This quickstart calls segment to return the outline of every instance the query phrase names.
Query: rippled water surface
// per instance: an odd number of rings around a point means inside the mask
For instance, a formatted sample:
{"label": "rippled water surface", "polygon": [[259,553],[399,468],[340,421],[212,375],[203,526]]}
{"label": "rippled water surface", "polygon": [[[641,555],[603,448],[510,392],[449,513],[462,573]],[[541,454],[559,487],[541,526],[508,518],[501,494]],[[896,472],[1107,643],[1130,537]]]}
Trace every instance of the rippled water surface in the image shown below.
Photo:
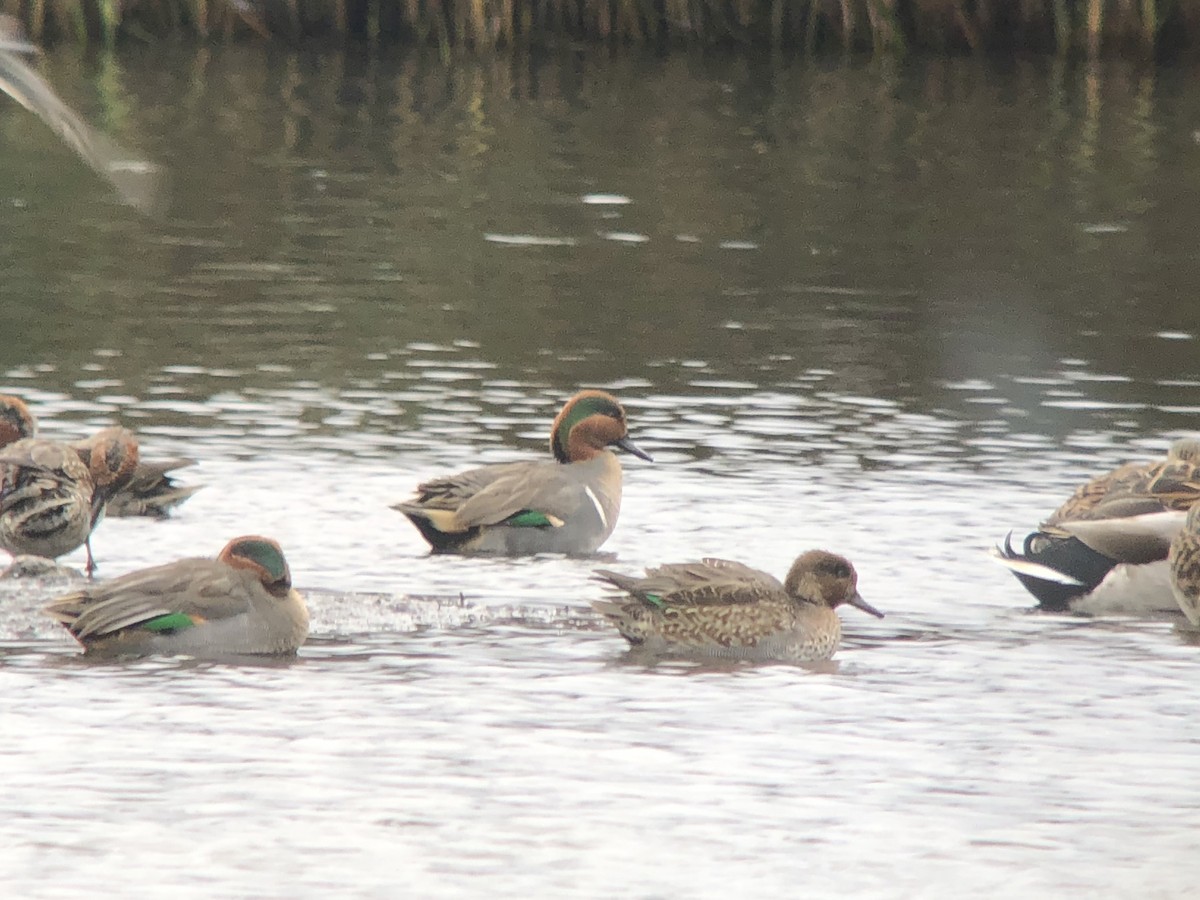
{"label": "rippled water surface", "polygon": [[[89,122],[165,167],[161,204],[143,217],[16,103],[0,102],[0,390],[25,396],[48,436],[75,437],[118,419],[140,432],[144,456],[194,455],[184,480],[206,485],[170,522],[108,519],[93,538],[102,577],[188,554],[214,554],[230,536],[258,531],[279,538],[313,614],[312,636],[295,661],[257,664],[166,659],[93,664],[38,609],[62,584],[0,583],[0,868],[11,896],[69,896],[109,888],[123,896],[840,896],[1192,896],[1199,871],[1200,723],[1194,693],[1198,646],[1177,624],[1029,614],[1030,598],[985,553],[1007,530],[1031,527],[1082,478],[1200,430],[1199,150],[1200,98],[1190,73],[966,62],[813,66],[568,55],[530,62],[299,55],[248,48],[188,54],[135,50],[113,61],[50,53],[37,69]],[[434,558],[393,504],[423,478],[479,463],[544,457],[549,421],[579,386],[606,386],[626,403],[634,437],[656,462],[625,458],[625,504],[603,565],[625,569],[706,555],[728,555],[782,575],[797,552],[818,545],[850,555],[882,622],[846,610],[844,650],[826,667],[645,665],[588,609],[596,560]]]}

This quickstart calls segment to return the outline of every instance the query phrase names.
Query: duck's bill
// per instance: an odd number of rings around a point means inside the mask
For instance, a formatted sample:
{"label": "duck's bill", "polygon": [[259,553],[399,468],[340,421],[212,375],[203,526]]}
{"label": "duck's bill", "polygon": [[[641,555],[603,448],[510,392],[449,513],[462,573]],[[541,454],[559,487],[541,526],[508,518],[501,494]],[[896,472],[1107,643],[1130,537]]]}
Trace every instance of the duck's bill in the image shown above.
{"label": "duck's bill", "polygon": [[884,614],[870,604],[857,591],[846,601],[851,605],[860,610],[868,614],[878,618],[884,618]]}
{"label": "duck's bill", "polygon": [[638,457],[647,461],[653,461],[652,457],[647,453],[635,445],[627,436],[613,443],[615,446]]}

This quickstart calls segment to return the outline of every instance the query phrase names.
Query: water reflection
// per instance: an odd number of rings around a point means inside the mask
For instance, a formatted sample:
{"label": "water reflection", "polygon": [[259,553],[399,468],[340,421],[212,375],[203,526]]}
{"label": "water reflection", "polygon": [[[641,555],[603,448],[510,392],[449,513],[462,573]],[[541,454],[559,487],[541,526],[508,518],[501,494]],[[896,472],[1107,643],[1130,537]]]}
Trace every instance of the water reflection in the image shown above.
{"label": "water reflection", "polygon": [[[237,533],[278,537],[313,611],[312,642],[283,667],[201,666],[170,660],[90,667],[39,608],[53,591],[0,584],[0,697],[5,698],[0,843],[17,849],[9,891],[35,895],[51,871],[65,891],[145,870],[159,892],[329,892],[386,893],[400,870],[419,893],[716,894],[732,883],[813,895],[1186,893],[1194,881],[1186,835],[1197,820],[1192,637],[1169,624],[1028,615],[1026,595],[984,552],[1009,528],[1029,528],[1089,475],[1153,454],[1196,427],[1200,307],[1185,301],[1199,277],[1193,237],[1197,96],[1186,72],[952,61],[888,65],[770,65],[696,56],[458,60],[451,68],[413,53],[358,59],[235,46],[184,56],[141,47],[102,63],[51,53],[40,70],[70,104],[171,169],[167,217],[151,222],[122,207],[22,110],[0,107],[0,386],[31,401],[47,436],[78,436],[119,418],[139,430],[147,456],[196,456],[199,491],[170,523],[107,520],[93,541],[103,576],[219,547]],[[656,466],[627,469],[621,523],[606,548],[624,569],[713,553],[777,572],[811,545],[847,553],[884,622],[849,621],[836,669],[640,667],[586,609],[595,560],[471,560],[431,557],[391,504],[423,478],[475,464],[544,456],[545,423],[580,385],[617,392]]]}

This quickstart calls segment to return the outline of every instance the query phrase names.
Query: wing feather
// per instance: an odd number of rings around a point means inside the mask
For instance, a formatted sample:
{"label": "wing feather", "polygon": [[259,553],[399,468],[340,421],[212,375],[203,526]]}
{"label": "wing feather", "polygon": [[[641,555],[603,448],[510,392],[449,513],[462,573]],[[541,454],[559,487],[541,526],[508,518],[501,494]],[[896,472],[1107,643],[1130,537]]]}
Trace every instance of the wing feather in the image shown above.
{"label": "wing feather", "polygon": [[135,572],[67,594],[53,601],[46,611],[80,638],[100,637],[142,624],[159,616],[174,613],[210,620],[232,617],[246,611],[249,604],[244,573],[212,559],[189,559]]}
{"label": "wing feather", "polygon": [[418,512],[422,507],[453,511],[458,522],[464,529],[498,524],[525,510],[533,510],[565,519],[578,503],[578,485],[564,474],[563,467],[557,463],[529,463],[521,462],[482,467],[420,484],[416,499],[400,507]]}
{"label": "wing feather", "polygon": [[668,564],[646,570],[646,577],[638,578],[600,569],[596,576],[647,604],[659,608],[672,605],[683,606],[732,605],[755,603],[771,597],[785,594],[783,583],[770,574],[733,561],[711,558],[696,562]]}

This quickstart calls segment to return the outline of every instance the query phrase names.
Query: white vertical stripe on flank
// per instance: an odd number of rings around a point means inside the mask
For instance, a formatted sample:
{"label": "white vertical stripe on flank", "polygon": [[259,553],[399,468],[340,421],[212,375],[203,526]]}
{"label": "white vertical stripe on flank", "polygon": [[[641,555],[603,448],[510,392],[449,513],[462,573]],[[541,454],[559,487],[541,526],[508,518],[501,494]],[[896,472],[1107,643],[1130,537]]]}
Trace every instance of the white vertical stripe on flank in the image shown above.
{"label": "white vertical stripe on flank", "polygon": [[585,492],[592,501],[605,529],[609,528],[607,518],[600,502],[596,495],[593,491],[590,486],[585,486]]}

